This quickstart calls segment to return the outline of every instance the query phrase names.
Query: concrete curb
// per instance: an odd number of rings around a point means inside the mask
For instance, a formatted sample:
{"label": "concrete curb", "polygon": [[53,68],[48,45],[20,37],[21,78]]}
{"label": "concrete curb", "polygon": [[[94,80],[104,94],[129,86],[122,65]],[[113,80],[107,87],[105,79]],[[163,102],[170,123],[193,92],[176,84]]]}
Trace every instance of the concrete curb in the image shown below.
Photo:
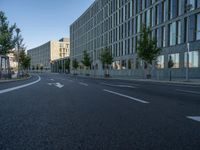
{"label": "concrete curb", "polygon": [[31,78],[32,78],[31,74],[28,78],[17,79],[5,80],[0,80],[0,83],[7,83],[20,81],[27,80]]}

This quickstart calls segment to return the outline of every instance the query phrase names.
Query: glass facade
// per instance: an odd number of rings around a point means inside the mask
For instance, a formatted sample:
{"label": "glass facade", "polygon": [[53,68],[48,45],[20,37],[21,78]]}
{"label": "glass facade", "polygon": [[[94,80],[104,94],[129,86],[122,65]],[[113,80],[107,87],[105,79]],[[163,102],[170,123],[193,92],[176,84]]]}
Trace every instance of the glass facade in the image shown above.
{"label": "glass facade", "polygon": [[164,67],[164,55],[160,55],[159,57],[158,55],[157,62],[157,68],[159,69],[163,69]]}
{"label": "glass facade", "polygon": [[[167,59],[169,53],[178,53],[172,56],[175,62],[174,68],[184,67],[184,57],[183,53],[187,51],[186,46],[186,38],[187,36],[191,45],[196,42],[199,42],[200,38],[200,0],[95,0],[89,9],[70,26],[71,50],[71,55],[81,61],[82,50],[87,50],[94,59],[92,61],[98,64],[102,48],[109,47],[111,51],[115,61],[119,61],[122,68],[127,69],[129,65],[128,60],[132,59],[137,69],[137,45],[140,38],[141,31],[141,27],[144,23],[152,29],[150,37],[157,39],[157,46],[163,49],[162,57],[157,58],[162,60],[162,64],[165,58],[165,64],[168,60]],[[191,4],[192,8],[188,16],[185,9],[187,4]],[[189,34],[187,35],[186,29],[189,29]],[[189,24],[187,27],[187,20],[189,18]],[[193,46],[191,46],[191,50],[195,50]],[[179,53],[180,55],[180,65],[179,67]],[[159,64],[164,67],[164,65]]]}
{"label": "glass facade", "polygon": [[[190,52],[189,53],[189,66],[190,68],[194,68],[198,67],[199,59],[199,52],[197,51],[192,51]],[[187,65],[187,52],[185,52],[185,56],[184,57],[185,63],[184,64],[186,68]]]}
{"label": "glass facade", "polygon": [[197,14],[197,19],[196,24],[197,28],[196,39],[199,40],[200,40],[200,14]]}
{"label": "glass facade", "polygon": [[173,22],[173,23],[169,25],[169,33],[170,37],[169,35],[169,41],[170,41],[169,45],[172,46],[176,44],[176,35],[177,33],[176,22]]}
{"label": "glass facade", "polygon": [[174,64],[175,65],[171,68],[179,68],[180,66],[179,58],[180,60],[179,55],[179,53],[175,53],[177,54],[169,54],[168,57],[168,62],[170,58],[170,55],[172,60]]}

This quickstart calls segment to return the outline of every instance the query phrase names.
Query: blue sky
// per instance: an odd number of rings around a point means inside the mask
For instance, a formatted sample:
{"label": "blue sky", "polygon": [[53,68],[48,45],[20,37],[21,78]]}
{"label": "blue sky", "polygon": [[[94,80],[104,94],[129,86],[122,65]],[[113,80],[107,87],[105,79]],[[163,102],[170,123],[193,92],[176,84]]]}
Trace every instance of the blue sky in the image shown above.
{"label": "blue sky", "polygon": [[22,34],[25,43],[28,49],[36,47],[50,40],[57,40],[63,37],[69,37],[69,26],[95,1],[93,0],[0,0],[0,10],[5,12],[8,19],[11,24],[16,23],[18,27],[22,30]]}

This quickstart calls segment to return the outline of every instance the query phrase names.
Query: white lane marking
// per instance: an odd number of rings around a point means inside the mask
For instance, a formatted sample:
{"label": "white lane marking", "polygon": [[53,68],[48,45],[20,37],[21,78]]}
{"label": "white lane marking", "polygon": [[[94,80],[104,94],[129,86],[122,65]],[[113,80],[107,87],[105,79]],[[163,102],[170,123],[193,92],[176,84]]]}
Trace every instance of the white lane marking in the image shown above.
{"label": "white lane marking", "polygon": [[38,80],[35,81],[30,83],[18,86],[15,87],[2,90],[0,90],[0,94],[6,93],[9,92],[23,88],[24,88],[31,85],[35,84],[41,81],[41,77],[39,76],[38,75]]}
{"label": "white lane marking", "polygon": [[78,83],[81,85],[88,86],[88,84],[81,82]]}
{"label": "white lane marking", "polygon": [[52,81],[54,81],[54,79],[49,79]]}
{"label": "white lane marking", "polygon": [[70,79],[65,79],[70,82],[74,82],[74,81]]}
{"label": "white lane marking", "polygon": [[59,88],[61,88],[65,86],[59,83],[55,83],[54,85]]}
{"label": "white lane marking", "polygon": [[187,118],[200,122],[200,116],[187,116]]}
{"label": "white lane marking", "polygon": [[138,87],[127,85],[117,85],[105,83],[101,83],[101,84],[110,86],[115,87],[121,87],[132,88],[136,88]]}
{"label": "white lane marking", "polygon": [[187,90],[176,89],[176,91],[187,93],[196,94],[200,94],[200,92],[195,91],[191,91]]}
{"label": "white lane marking", "polygon": [[104,89],[103,91],[113,94],[123,97],[133,100],[139,102],[146,104],[150,103],[149,102],[136,98],[126,95],[116,92]]}

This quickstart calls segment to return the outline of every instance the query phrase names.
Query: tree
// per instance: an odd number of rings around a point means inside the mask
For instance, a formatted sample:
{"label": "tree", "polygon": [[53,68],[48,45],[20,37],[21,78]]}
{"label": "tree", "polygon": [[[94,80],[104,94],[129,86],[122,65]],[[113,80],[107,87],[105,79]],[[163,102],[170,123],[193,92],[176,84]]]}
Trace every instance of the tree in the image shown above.
{"label": "tree", "polygon": [[63,65],[59,64],[58,68],[61,73],[62,67],[62,66]]}
{"label": "tree", "polygon": [[106,69],[106,71],[105,76],[108,77],[109,77],[109,67],[112,63],[113,62],[113,58],[111,54],[109,49],[107,47],[102,51],[100,59],[103,65]]}
{"label": "tree", "polygon": [[[138,42],[138,48],[137,46],[138,50],[137,53],[139,58],[143,60],[146,65],[146,68],[144,69],[148,69],[151,68],[153,61],[156,60],[159,55],[161,51],[161,49],[157,47],[157,41],[153,38],[149,38],[150,34],[151,31],[149,27],[148,28],[144,25],[143,24],[141,36],[139,41]],[[148,74],[147,73],[147,78],[150,78],[151,76],[150,70]]]}
{"label": "tree", "polygon": [[37,65],[36,68],[37,72],[39,69],[39,65]]}
{"label": "tree", "polygon": [[41,72],[42,72],[44,68],[42,64],[40,67]]}
{"label": "tree", "polygon": [[70,59],[68,58],[65,62],[65,68],[68,72],[69,74],[70,70]]}
{"label": "tree", "polygon": [[33,70],[35,70],[35,66],[33,64],[32,69]]}
{"label": "tree", "polygon": [[1,55],[5,55],[9,53],[9,51],[13,49],[15,47],[16,41],[17,40],[15,36],[14,37],[14,32],[16,28],[16,24],[9,26],[9,21],[8,23],[7,18],[4,13],[5,12],[0,11],[0,44],[2,47],[1,51],[0,52]]}
{"label": "tree", "polygon": [[22,71],[23,75],[25,70],[27,74],[27,72],[30,67],[30,63],[31,59],[25,52],[25,50],[21,50],[23,51],[20,51],[19,56],[19,63],[21,70],[22,68]]}
{"label": "tree", "polygon": [[76,70],[77,70],[77,69],[79,65],[77,60],[75,59],[73,59],[72,64],[73,69]]}
{"label": "tree", "polygon": [[87,70],[89,66],[90,67],[92,62],[90,57],[88,53],[86,52],[88,51],[84,51],[83,54],[83,58],[82,62],[83,64],[86,68]]}
{"label": "tree", "polygon": [[173,59],[172,61],[172,56],[169,56],[168,66],[169,70],[169,74],[170,78],[169,76],[170,80],[169,78],[170,82],[172,79],[171,72],[171,68],[173,68],[174,64]]}

